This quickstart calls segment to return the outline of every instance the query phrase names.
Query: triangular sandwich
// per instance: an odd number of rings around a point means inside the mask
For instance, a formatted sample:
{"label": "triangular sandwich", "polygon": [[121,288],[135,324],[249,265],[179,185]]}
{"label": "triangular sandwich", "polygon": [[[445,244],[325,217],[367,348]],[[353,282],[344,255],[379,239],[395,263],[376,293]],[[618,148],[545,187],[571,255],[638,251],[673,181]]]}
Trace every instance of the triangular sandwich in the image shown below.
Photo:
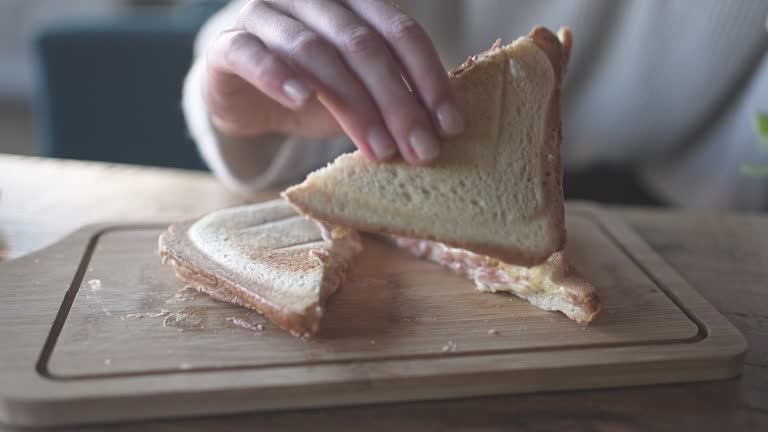
{"label": "triangular sandwich", "polygon": [[159,239],[159,248],[163,261],[171,264],[175,269],[177,276],[200,291],[218,300],[229,302],[258,311],[278,326],[297,336],[308,338],[317,332],[325,301],[340,285],[352,260],[363,249],[358,234],[350,230],[335,230],[330,238],[324,236],[316,223],[299,214],[282,199],[216,211],[193,221],[183,222],[172,225]]}
{"label": "triangular sandwich", "polygon": [[412,166],[402,161],[378,163],[369,160],[359,152],[343,155],[327,166],[309,175],[304,182],[286,190],[282,195],[301,212],[323,222],[361,230],[432,240],[518,265],[533,265],[541,263],[564,246],[565,237],[560,148],[561,139],[560,88],[570,49],[570,32],[565,28],[556,36],[540,26],[507,46],[495,45],[490,49],[469,59],[460,67],[450,72],[450,78],[461,110],[465,116],[466,129],[460,136],[443,142],[440,157],[429,167]]}

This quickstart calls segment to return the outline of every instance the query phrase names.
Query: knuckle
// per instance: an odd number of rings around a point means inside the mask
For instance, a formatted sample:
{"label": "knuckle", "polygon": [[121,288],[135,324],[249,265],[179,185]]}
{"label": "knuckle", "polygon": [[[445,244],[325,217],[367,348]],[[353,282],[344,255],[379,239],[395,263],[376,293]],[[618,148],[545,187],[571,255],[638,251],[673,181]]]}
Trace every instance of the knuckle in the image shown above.
{"label": "knuckle", "polygon": [[400,40],[411,41],[420,38],[424,35],[424,31],[418,22],[412,18],[406,15],[399,15],[391,21],[388,27],[388,35],[394,40]]}
{"label": "knuckle", "polygon": [[291,43],[289,49],[292,54],[302,56],[325,49],[325,43],[319,35],[315,33],[306,31],[298,34]]}
{"label": "knuckle", "polygon": [[252,41],[250,35],[241,31],[236,32],[231,32],[223,33],[221,37],[225,40],[224,42],[225,48],[228,54],[233,56],[243,52],[252,51]]}
{"label": "knuckle", "polygon": [[241,8],[237,16],[238,24],[242,24],[252,16],[257,13],[263,2],[265,1],[261,0],[250,0]]}
{"label": "knuckle", "polygon": [[279,65],[279,61],[275,55],[268,51],[262,48],[260,44],[255,37],[245,32],[235,32],[227,35],[226,46],[226,60],[230,67],[236,69],[245,64],[249,65],[248,69],[255,79],[261,81],[268,79],[274,73],[278,70]]}
{"label": "knuckle", "polygon": [[229,32],[222,35],[224,41],[223,43],[225,52],[226,60],[229,65],[235,65],[256,54],[257,54],[257,47],[254,43],[253,39],[247,32]]}
{"label": "knuckle", "polygon": [[381,48],[382,44],[378,37],[371,29],[364,27],[354,27],[343,32],[341,38],[341,45],[345,51],[353,53],[363,53],[375,51]]}

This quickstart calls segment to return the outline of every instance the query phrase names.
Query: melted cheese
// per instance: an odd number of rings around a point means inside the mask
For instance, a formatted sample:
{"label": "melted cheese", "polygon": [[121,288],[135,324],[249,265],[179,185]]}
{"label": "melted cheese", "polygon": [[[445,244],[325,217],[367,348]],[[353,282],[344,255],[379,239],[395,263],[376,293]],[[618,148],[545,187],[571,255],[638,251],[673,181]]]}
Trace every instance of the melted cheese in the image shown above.
{"label": "melted cheese", "polygon": [[547,275],[552,273],[551,259],[542,264],[530,267],[518,266],[502,262],[495,259],[458,248],[454,248],[438,242],[392,236],[397,245],[408,250],[415,255],[428,259],[467,277],[474,282],[478,290],[492,292],[509,292],[522,296],[527,296],[540,293],[555,293],[559,291],[559,287],[551,282]]}

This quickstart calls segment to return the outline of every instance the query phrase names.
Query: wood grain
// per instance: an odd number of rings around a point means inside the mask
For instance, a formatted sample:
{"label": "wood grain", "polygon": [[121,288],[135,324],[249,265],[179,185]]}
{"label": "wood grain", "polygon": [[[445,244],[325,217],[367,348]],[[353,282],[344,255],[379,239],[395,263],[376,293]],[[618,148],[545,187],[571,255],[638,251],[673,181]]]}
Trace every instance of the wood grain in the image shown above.
{"label": "wood grain", "polygon": [[[716,214],[624,208],[611,211],[638,232],[681,276],[734,323],[750,342],[742,377],[724,381],[526,395],[467,398],[425,402],[320,409],[117,424],[46,429],[58,431],[209,431],[296,430],[370,431],[479,430],[556,430],[679,431],[768,430],[768,319],[764,318],[768,305],[765,281],[768,277],[768,216],[730,213]],[[210,203],[227,195],[211,176],[203,174],[105,164],[0,156],[0,237],[5,243],[5,255],[8,260],[50,244],[87,222],[114,220],[127,214],[138,219],[175,219],[187,213],[201,213],[217,206]],[[95,219],[91,212],[96,204],[88,198],[90,190],[126,189],[132,193],[138,189],[125,186],[140,176],[147,187],[129,195],[118,193],[102,196],[101,212]],[[79,188],[61,187],[61,179],[70,176],[95,180]],[[168,194],[173,194],[176,207],[162,205]],[[243,199],[231,196],[228,206]],[[13,427],[0,425],[1,431],[12,431]]]}
{"label": "wood grain", "polygon": [[87,224],[112,221],[117,217],[137,221],[177,220],[194,217],[213,210],[238,204],[253,199],[262,199],[275,195],[271,193],[249,198],[232,194],[205,173],[201,172],[66,160],[59,160],[5,155],[0,157],[0,262],[38,250],[69,233]]}
{"label": "wood grain", "polygon": [[[341,291],[332,297],[318,337],[308,343],[290,336],[250,310],[210,300],[207,296],[190,296],[167,266],[161,265],[154,251],[160,230],[152,229],[111,231],[100,237],[46,370],[56,377],[69,377],[219,368],[271,367],[290,364],[319,364],[331,362],[369,361],[385,358],[437,358],[474,353],[522,352],[534,349],[571,349],[575,347],[667,343],[696,339],[700,329],[585,215],[569,218],[570,252],[578,269],[601,289],[604,311],[599,323],[589,327],[579,326],[559,314],[543,311],[509,295],[482,295],[475,290],[472,282],[429,262],[411,256],[375,238],[366,238],[365,249]],[[261,325],[265,331],[257,332],[237,326],[236,321]],[[495,336],[487,334],[491,328],[499,333]],[[211,350],[215,345],[227,350]]]}
{"label": "wood grain", "polygon": [[[0,329],[15,328],[0,338],[7,350],[0,354],[0,387],[13,390],[3,397],[5,419],[20,424],[39,425],[243,411],[564,389],[604,387],[725,378],[739,373],[745,343],[739,334],[629,230],[586,206],[569,207],[570,252],[579,271],[602,291],[606,316],[587,328],[507,296],[474,294],[470,282],[374,239],[342,292],[331,302],[319,336],[308,344],[253,318],[244,310],[204,299],[185,305],[169,302],[182,286],[156,258],[156,239],[161,229],[105,225],[83,230],[52,248],[5,265],[4,291],[21,294],[0,319]],[[263,332],[230,328],[228,317],[266,326]],[[34,340],[45,346],[35,369],[29,359],[38,352]],[[47,268],[45,283],[36,279],[39,268]],[[17,340],[21,328],[29,340]],[[57,314],[55,321],[38,313]]]}

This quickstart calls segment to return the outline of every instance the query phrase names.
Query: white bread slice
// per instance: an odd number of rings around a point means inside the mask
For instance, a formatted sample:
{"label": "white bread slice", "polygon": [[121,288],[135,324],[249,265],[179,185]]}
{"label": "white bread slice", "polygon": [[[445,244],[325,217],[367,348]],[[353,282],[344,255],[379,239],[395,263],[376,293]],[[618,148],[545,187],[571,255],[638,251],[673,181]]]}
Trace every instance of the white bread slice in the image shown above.
{"label": "white bread slice", "polygon": [[561,312],[571,319],[584,324],[591,322],[596,318],[601,310],[601,303],[594,286],[580,276],[570,264],[564,252],[557,252],[551,256],[542,264],[530,267],[507,264],[486,256],[481,256],[465,250],[450,247],[438,242],[397,237],[392,237],[397,245],[420,257],[428,259],[465,276],[474,281],[478,290],[486,292],[509,292],[544,310]]}
{"label": "white bread slice", "polygon": [[257,310],[275,324],[296,336],[308,338],[317,332],[325,301],[340,285],[352,260],[362,249],[360,238],[355,231],[334,230],[332,238],[324,239],[317,224],[299,214],[284,200],[274,200],[269,202],[215,211],[197,220],[173,224],[159,237],[159,249],[162,259],[173,266],[178,277],[213,298]]}
{"label": "white bread slice", "polygon": [[461,136],[444,141],[439,159],[431,167],[416,167],[401,161],[374,163],[358,152],[343,155],[327,166],[309,175],[305,181],[284,191],[282,195],[302,213],[327,223],[368,231],[435,240],[514,264],[531,265],[540,263],[564,246],[565,234],[560,153],[561,127],[559,102],[561,81],[570,48],[570,32],[566,29],[560,30],[560,40],[546,28],[536,28],[527,36],[501,48],[496,45],[487,51],[474,57],[450,73],[450,80],[466,120],[466,130]]}

